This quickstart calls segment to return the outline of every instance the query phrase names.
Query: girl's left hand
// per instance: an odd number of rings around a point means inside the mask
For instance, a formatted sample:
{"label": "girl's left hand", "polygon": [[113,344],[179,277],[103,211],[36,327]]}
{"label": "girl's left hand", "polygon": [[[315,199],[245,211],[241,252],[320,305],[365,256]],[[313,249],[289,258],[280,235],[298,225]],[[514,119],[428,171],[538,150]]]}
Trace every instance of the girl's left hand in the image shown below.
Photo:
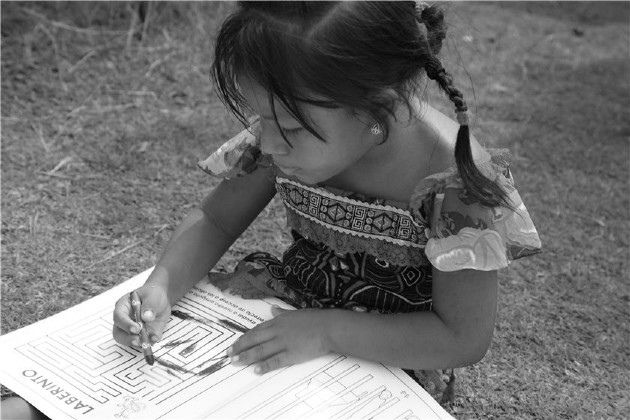
{"label": "girl's left hand", "polygon": [[228,351],[228,355],[232,356],[232,363],[245,365],[256,364],[255,372],[261,374],[294,364],[304,362],[329,353],[326,331],[327,325],[326,310],[313,309],[286,310],[273,306],[272,311],[274,318],[253,328],[238,339]]}

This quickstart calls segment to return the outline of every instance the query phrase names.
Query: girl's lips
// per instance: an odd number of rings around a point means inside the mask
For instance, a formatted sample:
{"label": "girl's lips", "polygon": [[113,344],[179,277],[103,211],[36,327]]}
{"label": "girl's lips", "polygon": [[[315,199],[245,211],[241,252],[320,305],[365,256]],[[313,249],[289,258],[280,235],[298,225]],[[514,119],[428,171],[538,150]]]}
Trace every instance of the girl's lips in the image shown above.
{"label": "girl's lips", "polygon": [[295,173],[295,172],[299,169],[294,167],[290,168],[287,168],[277,165],[276,165],[283,173],[287,175],[291,175]]}

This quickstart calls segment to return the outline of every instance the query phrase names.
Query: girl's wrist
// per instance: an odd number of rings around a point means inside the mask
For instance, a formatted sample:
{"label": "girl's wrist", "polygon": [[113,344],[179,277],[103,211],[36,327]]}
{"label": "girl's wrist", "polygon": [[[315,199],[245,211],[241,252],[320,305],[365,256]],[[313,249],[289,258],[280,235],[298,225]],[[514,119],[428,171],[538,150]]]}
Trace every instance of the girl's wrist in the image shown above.
{"label": "girl's wrist", "polygon": [[146,286],[157,287],[161,287],[165,289],[168,289],[169,280],[168,271],[161,267],[156,266],[150,274],[145,283]]}
{"label": "girl's wrist", "polygon": [[173,305],[178,299],[173,300],[173,298],[171,295],[169,284],[170,283],[169,278],[168,271],[162,267],[156,266],[152,272],[149,276],[144,285],[145,287],[154,288],[162,288],[167,297],[169,304]]}
{"label": "girl's wrist", "polygon": [[339,318],[343,316],[344,310],[336,309],[321,309],[322,321],[322,325],[321,340],[323,348],[325,349],[327,353],[342,353],[334,339],[334,338],[337,333],[336,330],[340,327]]}

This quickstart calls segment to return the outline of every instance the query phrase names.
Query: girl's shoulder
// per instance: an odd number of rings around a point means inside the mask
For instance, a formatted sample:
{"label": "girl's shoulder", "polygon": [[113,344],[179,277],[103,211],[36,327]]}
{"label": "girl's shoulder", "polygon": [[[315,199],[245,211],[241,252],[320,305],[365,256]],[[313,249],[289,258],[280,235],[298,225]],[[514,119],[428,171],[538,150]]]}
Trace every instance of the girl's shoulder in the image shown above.
{"label": "girl's shoulder", "polygon": [[[415,187],[410,200],[411,206],[417,206],[427,198],[438,193],[443,193],[449,188],[465,189],[464,184],[456,164],[452,157],[448,162],[442,165],[442,169],[423,177],[416,181]],[[508,149],[504,148],[485,148],[480,146],[474,157],[475,166],[479,169],[481,173],[489,179],[496,182],[508,191],[514,188],[513,183],[513,179],[510,168],[511,155]]]}
{"label": "girl's shoulder", "polygon": [[[422,109],[419,121],[422,127],[420,138],[427,139],[436,138],[437,142],[431,146],[430,159],[427,170],[423,177],[429,176],[435,173],[443,172],[455,166],[454,152],[458,134],[460,127],[459,123],[432,106],[426,104]],[[471,132],[470,137],[470,144],[474,161],[477,162],[483,162],[489,160],[491,156],[490,152],[476,140],[475,136]]]}
{"label": "girl's shoulder", "polygon": [[480,172],[487,178],[503,188],[508,195],[510,206],[486,207],[469,195],[455,164],[445,170],[423,178],[415,188],[410,201],[410,210],[416,219],[428,227],[425,254],[433,266],[443,271],[454,271],[463,269],[494,270],[506,267],[510,261],[540,252],[541,243],[531,217],[516,188],[510,166],[510,152],[506,149],[487,149],[475,163]]}
{"label": "girl's shoulder", "polygon": [[243,130],[223,144],[205,159],[198,162],[198,167],[208,174],[220,178],[230,178],[239,177],[252,172],[259,167],[268,167],[272,164],[269,158],[261,153],[260,144],[260,128],[258,123],[254,123],[248,128]]}

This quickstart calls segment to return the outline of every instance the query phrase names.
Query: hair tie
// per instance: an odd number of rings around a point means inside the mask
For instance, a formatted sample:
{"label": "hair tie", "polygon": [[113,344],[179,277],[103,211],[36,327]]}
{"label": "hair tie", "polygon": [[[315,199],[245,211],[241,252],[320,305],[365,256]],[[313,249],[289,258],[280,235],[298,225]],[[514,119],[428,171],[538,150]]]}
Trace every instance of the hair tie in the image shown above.
{"label": "hair tie", "polygon": [[427,61],[424,66],[427,75],[431,80],[435,80],[439,77],[440,73],[445,72],[445,70],[440,62],[435,56],[431,56]]}
{"label": "hair tie", "polygon": [[460,125],[469,125],[470,115],[470,114],[467,109],[458,109],[457,111],[456,109],[456,114],[457,120]]}
{"label": "hair tie", "polygon": [[429,5],[427,2],[421,1],[415,1],[415,10],[417,14],[418,17],[420,17],[422,12],[425,8],[429,7]]}

